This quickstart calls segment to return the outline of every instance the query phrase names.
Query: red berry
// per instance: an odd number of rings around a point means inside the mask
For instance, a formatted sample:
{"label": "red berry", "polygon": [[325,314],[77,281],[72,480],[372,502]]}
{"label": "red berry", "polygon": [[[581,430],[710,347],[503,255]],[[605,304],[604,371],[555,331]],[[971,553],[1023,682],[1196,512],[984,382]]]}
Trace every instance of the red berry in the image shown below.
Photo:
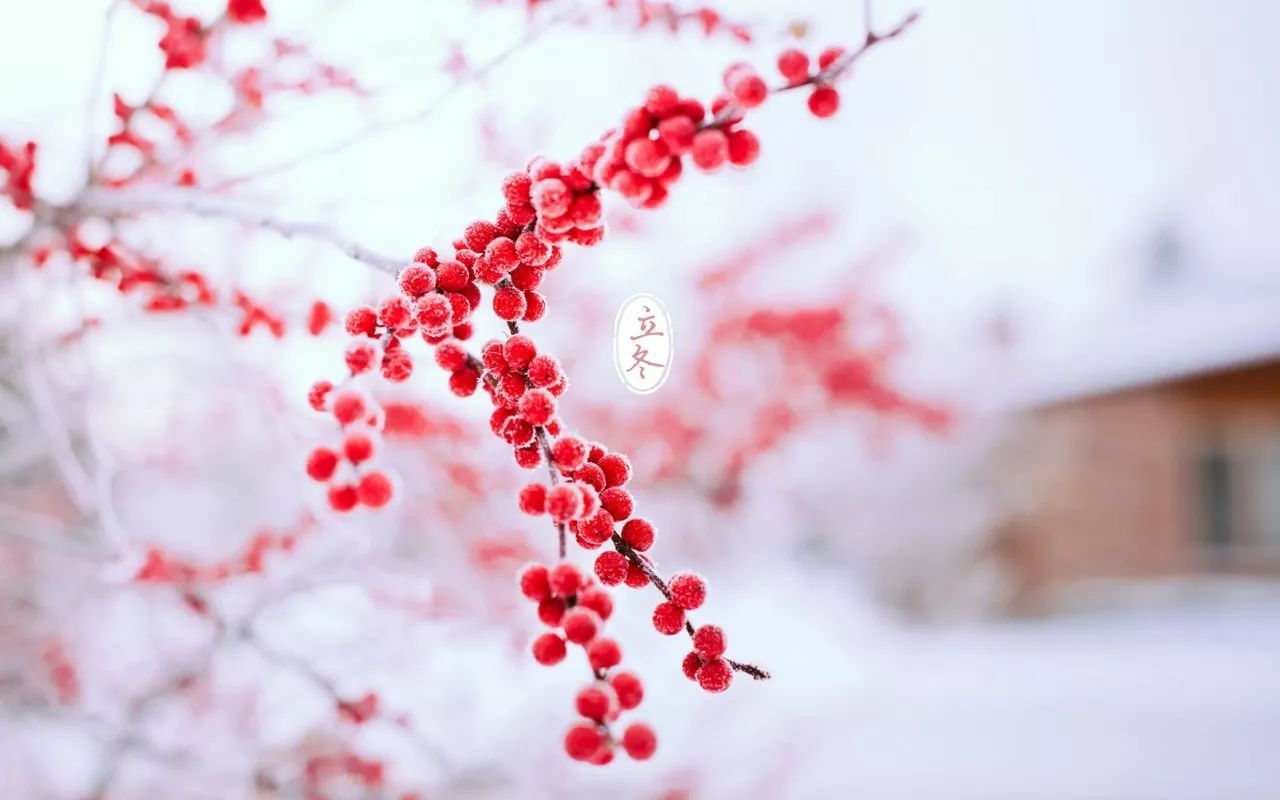
{"label": "red berry", "polygon": [[536,442],[535,442],[519,448],[514,451],[514,456],[516,461],[519,466],[525,469],[534,469],[541,463],[542,457],[542,451]]}
{"label": "red berry", "polygon": [[605,542],[613,535],[613,517],[602,508],[589,516],[583,515],[578,522],[577,533],[582,540],[593,548]]}
{"label": "red berry", "polygon": [[626,456],[620,453],[608,453],[600,458],[597,464],[604,474],[606,485],[610,487],[624,485],[630,480],[632,472],[631,464]]}
{"label": "red berry", "polygon": [[602,506],[614,520],[619,521],[627,519],[634,509],[634,502],[629,492],[621,487],[610,487],[600,493],[600,502]]}
{"label": "red berry", "polygon": [[381,373],[383,378],[391,382],[402,382],[408,379],[412,373],[413,363],[408,353],[402,349],[389,350],[384,354],[381,364]]}
{"label": "red berry", "polygon": [[720,167],[726,160],[728,156],[728,141],[724,131],[712,128],[701,131],[695,135],[691,151],[691,156],[695,164],[705,171],[711,171]]}
{"label": "red berry", "polygon": [[586,761],[593,758],[604,743],[604,739],[594,724],[584,722],[573,725],[565,735],[564,744],[566,752],[573,760]]}
{"label": "red berry", "polygon": [[702,625],[695,631],[692,638],[694,647],[701,657],[708,660],[719,658],[725,652],[726,646],[723,630],[718,625]]}
{"label": "red berry", "polygon": [[717,693],[726,690],[732,681],[732,669],[725,660],[717,659],[705,661],[696,671],[695,678],[701,687],[708,692]]}
{"label": "red berry", "polygon": [[746,166],[754,162],[758,158],[760,146],[758,138],[750,131],[743,129],[739,129],[729,132],[728,137],[728,156],[730,163],[736,166]]}
{"label": "red berry", "polygon": [[578,516],[582,508],[582,498],[580,493],[574,486],[567,484],[559,484],[548,491],[546,499],[546,510],[554,522],[564,523]]}
{"label": "red berry", "polygon": [[528,293],[538,288],[544,277],[545,271],[539,268],[521,264],[510,272],[509,278],[515,287],[526,293],[526,304],[528,300]]}
{"label": "red berry", "polygon": [[563,374],[558,362],[553,357],[546,355],[536,355],[527,365],[527,375],[530,381],[534,386],[543,388],[548,387],[560,380]]}
{"label": "red berry", "polygon": [[642,588],[648,585],[650,581],[648,574],[635,562],[629,560],[628,567],[628,571],[625,580],[626,585],[632,588]]}
{"label": "red berry", "polygon": [[308,391],[308,403],[315,411],[324,411],[326,402],[329,394],[334,388],[332,382],[325,380],[321,380],[314,383]]}
{"label": "red berry", "polygon": [[338,454],[329,448],[320,447],[315,449],[309,454],[306,464],[307,474],[314,480],[322,482],[326,481],[333,475],[338,463]]}
{"label": "red berry", "polygon": [[768,96],[768,87],[760,76],[753,72],[738,75],[729,88],[737,104],[744,109],[754,108],[762,104]]}
{"label": "red berry", "polygon": [[534,388],[527,391],[520,397],[517,408],[521,417],[534,426],[544,425],[554,417],[556,409],[556,403],[554,398],[547,390]]}
{"label": "red berry", "polygon": [[530,600],[539,601],[549,598],[551,593],[549,581],[549,571],[547,567],[540,564],[530,564],[524,568],[519,577],[519,583],[522,594]]}
{"label": "red berry", "polygon": [[526,309],[524,314],[522,320],[526,322],[535,322],[542,318],[546,310],[546,303],[544,295],[536,291],[528,291],[524,293],[526,305]]}
{"label": "red berry", "polygon": [[622,745],[630,757],[636,760],[646,760],[652,756],[656,750],[656,736],[651,728],[647,724],[637,722],[628,726],[622,735]]}
{"label": "red berry", "polygon": [[621,661],[622,655],[620,647],[613,639],[605,637],[597,637],[587,647],[587,655],[590,665],[594,670],[601,671],[614,667]]}
{"label": "red berry", "polygon": [[610,714],[615,702],[615,698],[609,688],[599,685],[590,685],[580,690],[575,699],[575,707],[580,715],[601,723]]}
{"label": "red berry", "polygon": [[594,570],[596,575],[603,584],[611,586],[618,585],[626,579],[629,563],[626,557],[619,553],[611,550],[600,554],[595,561]]}
{"label": "red berry", "polygon": [[562,470],[575,471],[584,464],[587,458],[588,452],[585,442],[579,437],[571,435],[559,437],[552,445],[551,449],[553,462]]}
{"label": "red berry", "polygon": [[451,373],[449,383],[451,391],[457,396],[466,397],[474,393],[478,385],[479,375],[475,370],[469,367],[465,367]]}
{"label": "red berry", "polygon": [[439,264],[438,255],[434,249],[430,247],[423,247],[416,251],[413,260],[418,263],[424,264],[430,267],[436,267]]}
{"label": "red berry", "polygon": [[700,607],[705,600],[707,589],[704,579],[695,573],[685,572],[673,576],[669,582],[668,586],[672,596],[672,602],[686,610],[694,610]]}
{"label": "red berry", "polygon": [[641,703],[644,695],[642,682],[637,676],[629,672],[617,672],[609,680],[621,709],[628,710],[635,708]]}
{"label": "red berry", "polygon": [[485,249],[485,259],[494,267],[504,273],[509,272],[516,267],[519,262],[515,244],[511,239],[500,237],[491,241]]}
{"label": "red berry", "polygon": [[330,506],[335,511],[344,512],[352,510],[359,501],[359,495],[356,487],[352,485],[330,486],[327,495],[327,499]]}
{"label": "red berry", "polygon": [[537,662],[546,666],[551,666],[563,660],[567,652],[564,640],[558,635],[554,633],[544,633],[535,639],[532,644],[532,653]]}
{"label": "red berry", "polygon": [[547,487],[543,484],[537,482],[528,484],[521,489],[518,496],[519,507],[522,512],[532,515],[539,515],[545,513],[547,501]]}
{"label": "red berry", "polygon": [[517,237],[515,244],[518,257],[522,263],[533,266],[543,266],[551,254],[551,246],[531,232],[524,232]]}
{"label": "red berry", "polygon": [[598,587],[591,586],[581,591],[578,596],[578,606],[594,611],[602,621],[607,621],[612,614],[613,608],[613,602],[609,593]]}
{"label": "red berry", "polygon": [[467,363],[467,352],[460,342],[453,340],[447,340],[437,345],[434,354],[435,360],[438,366],[447,371],[452,372],[463,368]]}
{"label": "red berry", "polygon": [[815,117],[823,118],[830,117],[839,109],[839,94],[832,86],[817,86],[808,99],[808,107]]}
{"label": "red berry", "polygon": [[531,188],[531,203],[541,217],[553,218],[562,216],[568,209],[573,196],[563,182],[556,178],[548,178],[535,182]]}
{"label": "red berry", "polygon": [[518,172],[507,175],[502,184],[502,192],[506,203],[509,207],[513,206],[517,207],[529,203],[532,181],[526,173]]}
{"label": "red berry", "polygon": [[778,55],[777,66],[780,73],[789,84],[800,83],[807,79],[809,72],[809,58],[805,53],[797,49],[789,49]]}
{"label": "red berry", "polygon": [[344,440],[343,449],[345,457],[353,464],[359,464],[372,457],[374,449],[374,443],[368,435],[361,433],[352,433]]}
{"label": "red berry", "polygon": [[435,289],[437,281],[436,274],[430,267],[420,263],[413,263],[403,268],[397,278],[402,292],[411,298],[415,299]]}
{"label": "red berry", "polygon": [[818,63],[820,69],[825,70],[829,68],[839,59],[844,55],[844,48],[834,46],[825,49],[819,54]]}
{"label": "red berry", "polygon": [[[673,116],[661,121],[658,126],[660,141],[667,145],[670,151],[678,155],[686,154],[693,145],[694,139],[697,132],[695,122],[687,116]],[[677,159],[673,163],[680,163]]]}
{"label": "red berry", "polygon": [[361,503],[372,508],[379,508],[386,505],[391,499],[393,494],[393,487],[391,481],[384,473],[375,471],[365,474],[361,479],[358,487],[359,499]]}
{"label": "red berry", "polygon": [[470,283],[471,277],[468,267],[457,261],[447,261],[440,264],[436,271],[438,286],[441,290],[452,291],[460,291]]}
{"label": "red berry", "polygon": [[349,344],[344,354],[344,359],[352,376],[361,374],[371,369],[376,358],[377,353],[373,344],[364,340],[355,340]]}
{"label": "red berry", "polygon": [[358,336],[362,335],[372,337],[376,336],[377,320],[377,314],[372,307],[365,305],[355,308],[348,312],[344,322],[346,331],[353,336]]}
{"label": "red berry", "polygon": [[592,610],[581,608],[575,608],[565,614],[562,623],[565,637],[568,641],[578,644],[586,644],[595,638],[599,627],[598,618]]}
{"label": "red berry", "polygon": [[675,89],[667,85],[660,84],[654,86],[648,91],[644,104],[644,110],[655,116],[665,117],[676,110],[680,100],[679,96]]}
{"label": "red berry", "polygon": [[652,617],[653,626],[657,631],[666,635],[673,635],[679,633],[684,627],[684,610],[672,602],[662,602],[655,607]]}
{"label": "red berry", "polygon": [[501,319],[507,321],[515,321],[521,319],[528,307],[523,292],[513,287],[505,286],[497,288],[494,294],[492,305],[494,313]]}
{"label": "red berry", "polygon": [[497,228],[493,223],[483,220],[479,220],[468,225],[464,234],[464,239],[467,247],[474,251],[479,252],[483,251],[486,247],[499,233]]}
{"label": "red berry", "polygon": [[431,293],[420,298],[415,304],[414,315],[419,325],[426,331],[437,333],[446,333],[453,321],[453,308],[451,302],[444,296],[438,293]]}
{"label": "red berry", "polygon": [[560,597],[567,597],[575,594],[582,585],[583,577],[576,566],[568,562],[561,562],[551,570],[549,579],[552,595]]}
{"label": "red berry", "polygon": [[537,609],[537,614],[540,620],[545,624],[551,627],[559,627],[564,617],[566,610],[566,606],[563,600],[556,598],[547,598],[539,602]]}
{"label": "red berry", "polygon": [[412,312],[408,301],[403,296],[395,296],[384,301],[379,307],[378,316],[379,322],[386,327],[395,330],[408,324],[412,316]]}
{"label": "red berry", "polygon": [[691,680],[696,680],[696,676],[697,670],[703,665],[703,660],[696,651],[692,651],[685,656],[682,662],[682,669],[685,675]]}
{"label": "red berry", "polygon": [[364,401],[360,395],[349,392],[345,392],[337,397],[333,404],[333,415],[340,425],[346,426],[363,417],[366,409]]}
{"label": "red berry", "polygon": [[627,521],[623,526],[621,532],[622,539],[635,550],[643,552],[652,546],[656,532],[654,527],[648,520],[641,518],[634,518]]}

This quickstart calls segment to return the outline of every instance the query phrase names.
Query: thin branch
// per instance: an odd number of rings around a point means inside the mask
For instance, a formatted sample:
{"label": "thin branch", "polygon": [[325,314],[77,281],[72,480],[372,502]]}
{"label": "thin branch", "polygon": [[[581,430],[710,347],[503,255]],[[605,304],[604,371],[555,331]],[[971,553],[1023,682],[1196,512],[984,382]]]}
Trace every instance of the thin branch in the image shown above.
{"label": "thin branch", "polygon": [[209,193],[190,189],[168,189],[152,191],[130,190],[115,191],[94,189],[87,191],[73,207],[85,215],[99,215],[112,218],[147,212],[163,212],[184,213],[206,218],[229,220],[271,232],[286,238],[304,238],[329,244],[355,260],[394,275],[409,260],[388,255],[353,241],[325,223],[284,219],[236,201]]}
{"label": "thin branch", "polygon": [[547,32],[578,12],[577,4],[571,4],[541,25],[532,28],[511,45],[489,60],[457,77],[453,83],[419,109],[404,115],[373,122],[360,130],[327,145],[297,154],[281,161],[221,180],[211,187],[216,190],[222,190],[290,171],[313,161],[334,155],[379,134],[426,120],[463,88],[486,77],[516,54],[535,42]]}
{"label": "thin branch", "polygon": [[86,103],[84,125],[84,141],[83,145],[86,167],[91,175],[94,170],[93,148],[94,134],[94,117],[103,92],[103,77],[107,60],[111,30],[115,15],[124,0],[110,0],[104,15],[102,35],[99,40],[97,57],[91,79],[92,83]]}

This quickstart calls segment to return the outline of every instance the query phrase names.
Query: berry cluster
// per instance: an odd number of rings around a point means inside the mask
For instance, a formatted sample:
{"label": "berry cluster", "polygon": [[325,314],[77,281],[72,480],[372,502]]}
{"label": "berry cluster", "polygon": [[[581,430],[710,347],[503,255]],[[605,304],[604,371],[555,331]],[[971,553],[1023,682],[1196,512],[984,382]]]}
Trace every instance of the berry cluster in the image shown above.
{"label": "berry cluster", "polygon": [[522,595],[537,603],[538,618],[553,630],[537,637],[532,644],[533,657],[541,664],[552,667],[566,657],[568,643],[582,646],[595,679],[579,691],[575,699],[575,708],[585,720],[571,726],[564,737],[564,749],[574,759],[598,765],[611,763],[618,744],[635,760],[646,760],[656,751],[656,735],[646,723],[634,722],[627,726],[620,738],[615,738],[609,726],[624,712],[637,708],[644,696],[643,684],[635,674],[621,671],[610,672],[621,663],[622,653],[617,641],[603,635],[603,626],[613,612],[613,601],[607,592],[569,562],[561,562],[551,569],[538,563],[527,566],[518,577]]}
{"label": "berry cluster", "polygon": [[810,57],[799,49],[788,49],[778,57],[777,68],[789,87],[814,86],[806,103],[813,116],[824,118],[832,116],[839,109],[840,96],[832,82],[841,70],[840,63],[847,53],[841,47],[829,47],[820,52],[817,59],[818,73],[811,72]]}
{"label": "berry cluster", "polygon": [[394,490],[391,478],[383,471],[368,468],[367,463],[377,450],[376,433],[382,423],[380,410],[354,389],[336,390],[324,381],[313,386],[309,399],[314,409],[330,411],[341,428],[342,440],[339,449],[323,446],[314,448],[307,457],[306,472],[315,481],[327,484],[327,501],[334,511],[350,511],[358,505],[374,508],[385,506],[392,498]]}
{"label": "berry cluster", "polygon": [[35,141],[28,141],[19,146],[10,145],[0,138],[0,172],[4,172],[5,180],[0,185],[0,194],[5,194],[18,210],[31,210],[34,202],[32,184],[37,146]]}
{"label": "berry cluster", "polygon": [[[559,363],[520,332],[519,323],[536,321],[546,312],[546,299],[536,291],[545,272],[560,262],[563,242],[592,246],[604,237],[599,190],[610,188],[638,207],[657,208],[682,173],[685,154],[701,171],[713,171],[728,163],[744,167],[758,157],[759,141],[741,125],[745,112],[762,104],[772,92],[750,65],[736,63],[724,73],[725,92],[707,107],[665,85],[652,88],[642,103],[576,159],[563,164],[538,157],[502,183],[504,206],[492,220],[476,220],[453,242],[454,258],[446,260],[426,247],[399,274],[400,293],[377,308],[360,307],[347,316],[347,331],[358,339],[346,353],[352,377],[370,370],[380,357],[384,378],[403,381],[413,366],[399,339],[420,329],[456,395],[469,396],[482,386],[492,402],[491,430],[512,448],[518,465],[531,469],[546,461],[550,483],[529,483],[520,492],[519,505],[527,514],[548,515],[558,532],[562,560],[567,532],[587,551],[613,544],[595,560],[595,575],[603,585],[656,586],[666,599],[654,610],[654,627],[667,635],[687,631],[694,648],[684,659],[684,671],[708,692],[725,691],[735,670],[765,680],[767,671],[725,658],[725,633],[713,624],[696,628],[684,616],[704,603],[707,588],[701,577],[683,572],[665,583],[646,554],[656,535],[652,523],[634,515],[635,501],[625,487],[632,474],[627,456],[567,433],[557,414],[557,400],[568,384]],[[574,566],[564,561],[553,570],[535,565],[520,577],[524,594],[539,604],[539,618],[562,632],[538,636],[532,648],[537,661],[551,665],[564,659],[567,641],[583,645],[599,684],[622,657],[614,640],[596,635],[612,607],[606,591],[583,578]],[[612,693],[594,684],[579,695],[579,709],[590,721],[571,728],[564,744],[571,757],[600,764],[611,760],[614,741],[606,725],[625,704],[616,682],[608,683]],[[310,401],[317,410],[331,410],[341,426],[379,423],[360,396],[346,391],[329,404],[332,383],[323,380],[312,387]],[[470,316],[480,305],[480,283],[493,287],[492,313],[506,324],[510,337],[486,343],[478,359],[462,344],[471,336]],[[845,59],[835,50],[823,54],[817,76],[788,56],[786,69],[795,80],[824,89],[849,66],[860,51]],[[366,471],[359,484],[330,487],[330,506],[347,511],[362,501],[363,482],[376,474],[381,490],[369,505],[381,505],[390,499],[390,482],[380,473]],[[632,725],[620,741],[634,758],[651,755],[655,738],[647,726]],[[308,461],[308,471],[316,480],[330,480],[343,456],[319,447]],[[354,460],[343,450],[353,468],[370,455],[362,449]]]}

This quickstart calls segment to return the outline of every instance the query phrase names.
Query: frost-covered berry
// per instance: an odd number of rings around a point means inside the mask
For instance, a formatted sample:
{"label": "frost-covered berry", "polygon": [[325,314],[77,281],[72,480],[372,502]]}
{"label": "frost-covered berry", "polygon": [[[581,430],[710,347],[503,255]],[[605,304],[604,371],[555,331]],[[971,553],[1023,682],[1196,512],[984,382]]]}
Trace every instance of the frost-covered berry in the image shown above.
{"label": "frost-covered berry", "polygon": [[589,719],[601,722],[609,715],[614,706],[615,700],[609,687],[605,685],[592,684],[580,690],[575,699],[575,706],[578,713]]}
{"label": "frost-covered berry", "polygon": [[807,79],[809,74],[809,58],[804,52],[797,49],[787,49],[780,54],[777,61],[778,71],[789,84],[801,83]]}
{"label": "frost-covered berry", "polygon": [[447,340],[436,346],[434,357],[438,366],[447,371],[452,372],[463,368],[467,363],[467,352],[458,340]]}
{"label": "frost-covered berry", "polygon": [[530,190],[532,181],[528,174],[521,172],[516,172],[508,175],[504,178],[502,185],[502,191],[505,202],[509,206],[520,206],[528,203],[530,199]]}
{"label": "frost-covered berry", "polygon": [[534,183],[531,188],[531,202],[540,216],[553,218],[562,216],[568,209],[572,198],[572,194],[561,180],[554,178],[548,178]]}
{"label": "frost-covered berry", "polygon": [[468,267],[457,261],[447,261],[441,263],[436,269],[438,288],[447,291],[461,291],[470,283],[471,277]]}
{"label": "frost-covered berry", "polygon": [[468,366],[450,373],[449,386],[453,394],[462,397],[470,396],[476,391],[480,375],[473,369]]}
{"label": "frost-covered berry", "polygon": [[344,392],[335,399],[333,405],[333,414],[339,424],[345,426],[353,423],[364,415],[366,408],[363,398],[359,395],[351,392]]}
{"label": "frost-covered berry", "polygon": [[315,411],[324,411],[327,400],[334,387],[331,381],[321,380],[315,382],[310,388],[308,392],[308,403]]}
{"label": "frost-covered berry", "polygon": [[728,157],[728,143],[727,136],[719,129],[712,128],[701,131],[695,135],[690,153],[694,163],[701,169],[705,171],[711,171],[721,167]]}
{"label": "frost-covered berry", "polygon": [[574,486],[562,483],[553,487],[548,491],[546,499],[546,510],[554,522],[565,523],[579,515],[582,508],[582,495]]}
{"label": "frost-covered berry", "polygon": [[376,332],[378,320],[377,313],[371,306],[364,305],[354,308],[348,312],[344,321],[344,327],[351,336],[367,336],[372,337],[376,336]]}
{"label": "frost-covered berry", "polygon": [[574,479],[582,483],[592,486],[597,492],[603,491],[606,485],[606,479],[603,471],[598,465],[589,463],[576,470],[573,475]]}
{"label": "frost-covered berry", "polygon": [[501,353],[504,360],[505,367],[512,370],[523,370],[528,367],[537,355],[537,349],[535,343],[527,336],[517,334],[511,336],[501,344]]}
{"label": "frost-covered berry", "polygon": [[356,486],[350,485],[330,486],[327,495],[327,500],[331,508],[336,511],[343,512],[352,510],[359,501],[359,495]]}
{"label": "frost-covered berry", "polygon": [[409,378],[413,369],[413,362],[408,352],[402,349],[388,349],[383,356],[381,364],[381,373],[384,379],[396,383],[403,382]]}
{"label": "frost-covered berry", "polygon": [[587,656],[592,669],[599,671],[606,670],[615,666],[621,661],[622,656],[621,649],[615,640],[605,637],[597,637],[587,647]]}
{"label": "frost-covered berry", "polygon": [[530,600],[539,601],[549,598],[551,594],[549,579],[549,571],[546,566],[539,564],[529,564],[520,572],[519,583],[521,593]]}
{"label": "frost-covered berry", "polygon": [[525,514],[538,515],[545,513],[547,498],[547,487],[541,483],[534,482],[528,484],[521,489],[518,496],[519,507]]}
{"label": "frost-covered berry", "polygon": [[613,608],[613,601],[609,593],[599,587],[591,586],[580,592],[578,596],[578,606],[589,609],[595,612],[601,621],[607,621],[612,614]]}
{"label": "frost-covered berry", "polygon": [[723,655],[726,648],[724,632],[719,626],[707,624],[696,629],[692,638],[694,647],[701,657],[707,660],[716,659]]}
{"label": "frost-covered berry", "polygon": [[655,733],[647,724],[638,722],[630,724],[625,730],[622,737],[622,746],[629,756],[636,760],[646,760],[652,756],[656,750],[657,742]]}
{"label": "frost-covered berry", "polygon": [[628,520],[622,527],[621,534],[622,539],[635,550],[642,552],[652,546],[656,534],[654,526],[647,520],[639,517]]}
{"label": "frost-covered berry", "polygon": [[420,263],[413,263],[403,268],[398,277],[398,282],[402,292],[412,299],[416,299],[434,290],[437,283],[436,273],[430,267]]}
{"label": "frost-covered berry", "polygon": [[396,296],[387,299],[379,306],[378,315],[379,322],[386,327],[395,330],[405,326],[409,323],[412,313],[409,303],[403,296]]}
{"label": "frost-covered berry", "polygon": [[466,227],[464,235],[464,240],[468,248],[480,253],[499,233],[497,227],[491,222],[484,220],[477,220]]}
{"label": "frost-covered berry", "polygon": [[453,322],[453,308],[451,303],[445,296],[438,293],[431,293],[420,298],[415,304],[414,313],[415,319],[424,331],[445,333]]}
{"label": "frost-covered berry", "polygon": [[432,247],[421,247],[414,253],[413,262],[424,264],[430,267],[434,267],[438,265],[439,261],[437,252]]}
{"label": "frost-covered berry", "polygon": [[691,680],[696,681],[696,675],[698,670],[704,662],[696,651],[690,651],[684,658],[682,662],[682,669],[685,675]]}
{"label": "frost-covered berry", "polygon": [[354,464],[359,464],[372,457],[374,449],[373,440],[367,434],[356,432],[348,435],[343,444],[343,453],[347,460]]}
{"label": "frost-covered berry", "polygon": [[373,344],[365,340],[355,340],[350,343],[344,353],[344,359],[349,371],[353,376],[361,374],[371,369],[377,356],[377,351]]}
{"label": "frost-covered berry", "polygon": [[514,456],[517,464],[524,469],[534,469],[541,463],[542,457],[542,450],[535,441],[514,451]]}
{"label": "frost-covered berry", "polygon": [[391,499],[393,494],[393,485],[388,476],[382,472],[372,471],[361,477],[358,486],[359,499],[362,504],[374,508],[379,508],[386,505]]}
{"label": "frost-covered berry", "polygon": [[496,316],[505,321],[515,321],[521,319],[526,311],[527,305],[524,294],[521,290],[508,286],[502,286],[495,291],[492,303],[492,307]]}
{"label": "frost-covered berry", "polygon": [[626,585],[632,588],[641,588],[646,586],[650,583],[650,578],[644,569],[635,562],[629,561],[628,566],[628,571],[625,580]]}
{"label": "frost-covered berry", "polygon": [[608,453],[600,458],[597,464],[604,474],[607,486],[611,487],[624,485],[630,480],[632,473],[632,468],[628,458],[620,453]]}
{"label": "frost-covered berry", "polygon": [[551,590],[554,596],[567,597],[575,594],[582,585],[583,578],[580,571],[574,564],[567,562],[561,562],[551,570],[549,580]]}
{"label": "frost-covered berry", "polygon": [[611,516],[613,520],[620,521],[627,519],[634,509],[634,502],[629,492],[621,487],[609,487],[600,493],[600,504]]}
{"label": "frost-covered berry", "polygon": [[813,90],[807,101],[809,109],[814,116],[821,118],[829,117],[837,112],[839,105],[839,92],[831,86],[818,86]]}
{"label": "frost-covered berry", "polygon": [[581,540],[593,548],[602,544],[612,536],[613,530],[613,518],[605,509],[599,509],[589,516],[584,516],[578,521],[577,533]]}
{"label": "frost-covered berry", "polygon": [[659,632],[665,635],[673,635],[678,633],[683,629],[684,621],[684,610],[674,603],[664,601],[655,607],[652,618],[654,628]]}
{"label": "frost-covered berry", "polygon": [[576,484],[583,498],[583,509],[580,515],[582,517],[587,517],[595,514],[599,507],[599,496],[592,487],[581,484]]}
{"label": "frost-covered berry", "polygon": [[311,451],[306,461],[306,473],[314,480],[322,482],[326,481],[333,475],[338,463],[338,454],[329,448],[319,447]]}
{"label": "frost-covered berry", "polygon": [[565,638],[569,641],[578,644],[585,644],[594,639],[599,628],[597,615],[591,610],[578,607],[566,613],[562,621]]}
{"label": "frost-covered berry", "polygon": [[537,662],[546,666],[552,666],[563,660],[567,652],[565,642],[560,636],[554,633],[544,633],[535,639],[532,644],[532,654]]}
{"label": "frost-covered berry", "polygon": [[610,677],[609,682],[613,689],[619,705],[621,709],[626,710],[634,709],[642,702],[644,694],[643,684],[639,677],[629,672],[619,672]]}
{"label": "frost-covered berry", "polygon": [[615,551],[610,550],[600,554],[595,561],[594,570],[596,575],[603,584],[610,586],[618,585],[626,579],[629,563],[626,557]]}
{"label": "frost-covered berry", "polygon": [[712,693],[722,692],[728,688],[732,679],[732,669],[726,661],[718,659],[708,660],[697,669],[695,678],[701,687],[705,690]]}
{"label": "frost-covered berry", "polygon": [[603,736],[594,724],[585,722],[573,725],[565,735],[564,742],[565,751],[573,760],[586,761],[592,759],[605,743]]}
{"label": "frost-covered berry", "polygon": [[538,602],[537,613],[539,620],[549,626],[554,628],[560,626],[566,611],[566,606],[564,601],[558,598],[548,598]]}
{"label": "frost-covered berry", "polygon": [[668,586],[672,596],[672,602],[686,610],[694,610],[700,607],[705,600],[707,589],[704,579],[700,576],[691,572],[685,572],[674,575],[669,582]]}
{"label": "frost-covered berry", "polygon": [[534,388],[527,391],[520,397],[517,408],[519,414],[530,424],[536,426],[544,425],[554,417],[556,409],[556,403],[554,397],[545,389]]}
{"label": "frost-covered berry", "polygon": [[559,437],[551,446],[552,458],[558,468],[571,471],[579,468],[587,461],[588,451],[586,443],[579,437],[571,435]]}

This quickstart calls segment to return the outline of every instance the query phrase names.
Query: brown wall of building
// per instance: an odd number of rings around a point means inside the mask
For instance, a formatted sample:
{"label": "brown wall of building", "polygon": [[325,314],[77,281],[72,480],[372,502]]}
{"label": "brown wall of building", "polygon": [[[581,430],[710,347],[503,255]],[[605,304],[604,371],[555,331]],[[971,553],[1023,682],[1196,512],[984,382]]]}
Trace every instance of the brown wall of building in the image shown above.
{"label": "brown wall of building", "polygon": [[[1280,466],[1280,362],[1263,365],[1046,406],[1028,414],[1019,433],[1018,457],[1007,466],[1031,494],[1024,511],[998,534],[996,548],[1028,592],[1087,579],[1157,577],[1223,569],[1270,573],[1280,564],[1273,519],[1262,519],[1256,510],[1254,471]],[[1206,454],[1229,453],[1234,477],[1232,498],[1233,533],[1260,545],[1235,545],[1225,550],[1208,547],[1203,537],[1205,507],[1202,471]]]}

